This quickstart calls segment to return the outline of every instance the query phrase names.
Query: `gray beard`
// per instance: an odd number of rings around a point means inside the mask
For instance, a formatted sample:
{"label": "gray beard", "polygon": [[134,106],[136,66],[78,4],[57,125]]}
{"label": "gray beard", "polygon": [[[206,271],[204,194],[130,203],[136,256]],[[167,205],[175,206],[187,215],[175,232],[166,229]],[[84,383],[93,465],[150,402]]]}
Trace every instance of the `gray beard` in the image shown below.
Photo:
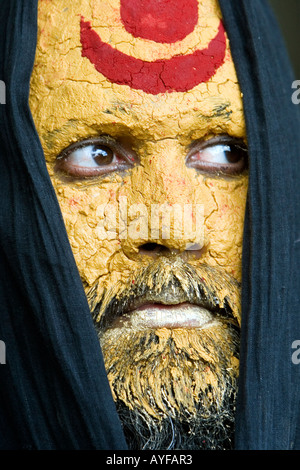
{"label": "gray beard", "polygon": [[[178,353],[176,346],[176,333],[172,332],[166,342],[160,340],[154,331],[145,333],[137,332],[130,334],[119,331],[111,331],[112,336],[101,340],[105,362],[119,414],[129,448],[133,450],[197,450],[201,449],[222,450],[233,448],[235,402],[237,390],[237,371],[232,366],[231,359],[238,356],[239,330],[229,324],[217,327],[215,331],[192,331],[187,334],[183,353]],[[208,354],[204,358],[201,350],[197,356],[191,345],[197,339],[201,341],[203,348]],[[113,343],[119,352],[117,359]],[[224,337],[221,346],[218,341],[220,337]]]}
{"label": "gray beard", "polygon": [[[192,267],[179,260],[156,260],[136,275],[134,287],[128,280],[128,285],[113,285],[110,291],[104,292],[101,300],[95,298],[94,309],[91,304],[103,354],[106,369],[112,392],[130,449],[168,450],[231,449],[233,445],[235,402],[237,389],[240,328],[237,321],[239,306],[239,286],[233,278],[219,269],[206,266]],[[124,325],[115,328],[115,319],[121,318],[136,299],[157,302],[169,303],[170,293],[177,302],[205,303],[215,314],[215,323],[207,328],[150,329],[136,328]]]}
{"label": "gray beard", "polygon": [[134,450],[231,450],[234,446],[234,429],[235,399],[236,391],[229,385],[226,394],[226,400],[223,404],[221,409],[217,409],[212,406],[207,417],[195,416],[191,418],[183,413],[174,418],[170,416],[160,421],[153,418],[142,413],[137,409],[131,410],[121,401],[116,401],[117,409],[121,422],[129,449]]}

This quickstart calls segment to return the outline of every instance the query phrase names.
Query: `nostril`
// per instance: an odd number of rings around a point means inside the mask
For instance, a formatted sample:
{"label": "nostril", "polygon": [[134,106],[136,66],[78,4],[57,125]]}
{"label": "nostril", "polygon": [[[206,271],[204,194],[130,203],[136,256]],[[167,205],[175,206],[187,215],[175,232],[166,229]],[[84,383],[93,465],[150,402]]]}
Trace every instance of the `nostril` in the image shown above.
{"label": "nostril", "polygon": [[140,254],[147,254],[148,256],[165,253],[170,252],[169,248],[163,245],[161,245],[157,243],[149,242],[150,243],[146,243],[140,246],[139,251]]}
{"label": "nostril", "polygon": [[140,248],[142,250],[149,251],[153,251],[155,250],[160,246],[156,243],[145,243],[147,244],[143,244]]}

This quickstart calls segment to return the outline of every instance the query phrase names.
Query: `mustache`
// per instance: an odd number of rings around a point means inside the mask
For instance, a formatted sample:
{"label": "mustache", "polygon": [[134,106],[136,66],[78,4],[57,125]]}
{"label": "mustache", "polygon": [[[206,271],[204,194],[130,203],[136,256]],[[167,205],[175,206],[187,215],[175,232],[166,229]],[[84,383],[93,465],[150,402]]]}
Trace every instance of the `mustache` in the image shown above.
{"label": "mustache", "polygon": [[[175,305],[187,302],[204,308],[216,315],[239,326],[241,316],[240,293],[241,286],[238,281],[219,267],[214,267],[203,264],[195,267],[177,257],[161,257],[154,260],[145,267],[141,267],[130,276],[126,283],[119,281],[103,292],[101,297],[98,301],[91,291],[88,295],[92,314],[96,328],[101,331],[105,330],[118,318],[147,303],[158,303],[166,305]],[[97,284],[93,290],[97,290]]]}

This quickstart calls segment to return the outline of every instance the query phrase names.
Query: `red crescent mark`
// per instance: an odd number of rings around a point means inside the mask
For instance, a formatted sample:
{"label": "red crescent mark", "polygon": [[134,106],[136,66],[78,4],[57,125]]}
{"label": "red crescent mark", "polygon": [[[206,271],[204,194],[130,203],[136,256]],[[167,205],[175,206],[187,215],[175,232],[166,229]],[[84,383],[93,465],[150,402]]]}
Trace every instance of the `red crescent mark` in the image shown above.
{"label": "red crescent mark", "polygon": [[176,0],[121,0],[120,9],[121,19],[126,30],[135,37],[147,39],[162,43],[173,43],[183,39],[193,31],[198,21],[198,4],[197,0],[186,0],[183,2]]}
{"label": "red crescent mark", "polygon": [[201,83],[206,82],[215,74],[217,70],[223,63],[225,58],[226,45],[225,30],[221,20],[217,35],[211,41],[206,49],[201,50],[197,50],[193,53],[188,55],[180,55],[164,60],[158,60],[151,62],[147,62],[127,55],[115,49],[108,44],[102,41],[98,34],[92,28],[90,22],[86,22],[82,17],[81,22],[81,32],[82,56],[88,58],[95,67],[97,71],[104,75],[107,79],[114,83],[122,85],[127,85],[134,89],[140,89],[147,93],[155,95],[160,93],[171,92],[184,92],[189,90]]}

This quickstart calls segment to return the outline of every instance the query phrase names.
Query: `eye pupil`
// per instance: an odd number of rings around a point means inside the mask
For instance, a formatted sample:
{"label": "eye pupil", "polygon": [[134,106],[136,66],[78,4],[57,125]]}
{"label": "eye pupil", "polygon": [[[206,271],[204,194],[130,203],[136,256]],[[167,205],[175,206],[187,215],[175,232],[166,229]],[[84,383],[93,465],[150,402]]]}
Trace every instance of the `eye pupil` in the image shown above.
{"label": "eye pupil", "polygon": [[112,149],[107,146],[102,145],[100,146],[93,146],[92,152],[92,156],[95,162],[100,165],[103,165],[112,163],[114,157],[114,153]]}
{"label": "eye pupil", "polygon": [[243,159],[243,151],[237,147],[236,146],[232,146],[228,147],[226,146],[224,150],[224,153],[228,162],[231,163],[237,163],[242,157]]}

